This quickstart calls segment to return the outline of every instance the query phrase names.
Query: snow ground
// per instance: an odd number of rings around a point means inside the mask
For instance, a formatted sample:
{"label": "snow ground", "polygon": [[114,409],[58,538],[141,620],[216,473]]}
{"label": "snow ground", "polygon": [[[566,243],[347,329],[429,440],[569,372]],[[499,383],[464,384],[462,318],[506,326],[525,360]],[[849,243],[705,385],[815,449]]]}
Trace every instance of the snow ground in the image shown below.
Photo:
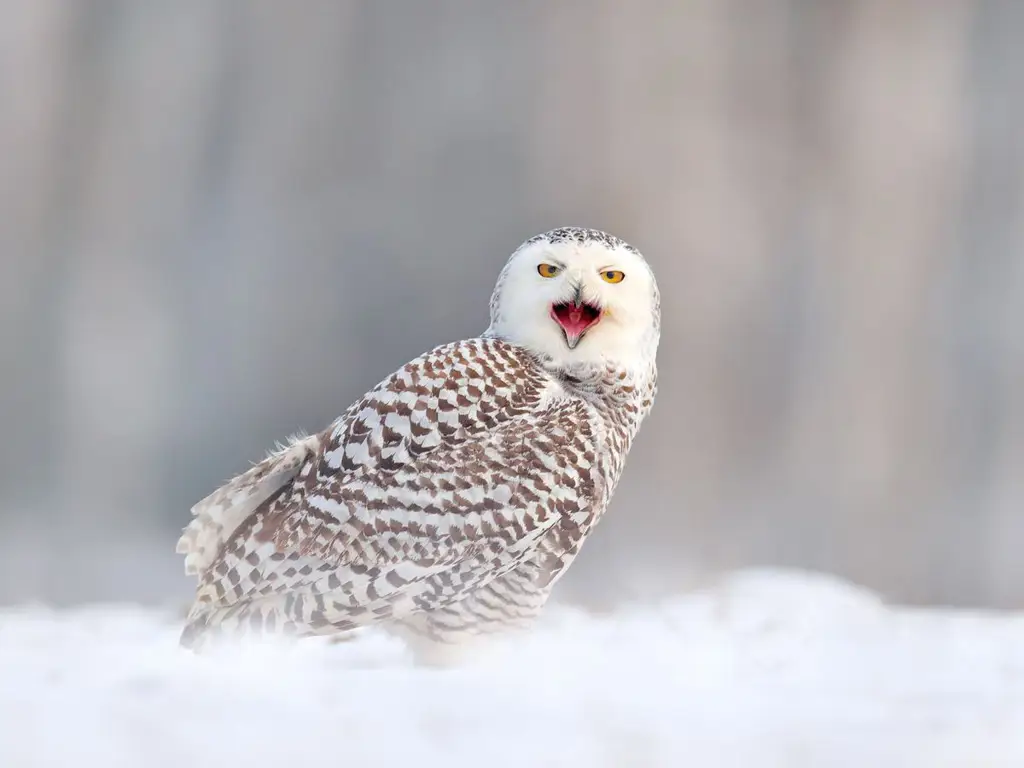
{"label": "snow ground", "polygon": [[493,646],[455,669],[415,668],[398,640],[374,632],[335,646],[312,640],[289,647],[255,644],[197,657],[176,647],[180,618],[135,607],[106,606],[62,612],[33,608],[0,611],[0,767],[66,766],[114,768],[312,766],[730,766],[1024,766],[1024,615],[892,609],[870,593],[825,577],[780,571],[751,571],[734,575],[714,589],[600,618],[553,606],[534,632]]}

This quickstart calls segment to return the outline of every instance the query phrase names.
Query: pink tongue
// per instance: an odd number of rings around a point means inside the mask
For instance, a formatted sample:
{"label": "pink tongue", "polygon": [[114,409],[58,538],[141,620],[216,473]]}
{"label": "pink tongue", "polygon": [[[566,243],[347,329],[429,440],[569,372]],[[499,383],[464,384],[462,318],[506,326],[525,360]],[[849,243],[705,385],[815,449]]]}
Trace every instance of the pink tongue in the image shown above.
{"label": "pink tongue", "polygon": [[562,325],[566,332],[573,336],[577,336],[585,330],[592,323],[592,319],[585,315],[582,308],[570,308],[559,313],[559,318]]}

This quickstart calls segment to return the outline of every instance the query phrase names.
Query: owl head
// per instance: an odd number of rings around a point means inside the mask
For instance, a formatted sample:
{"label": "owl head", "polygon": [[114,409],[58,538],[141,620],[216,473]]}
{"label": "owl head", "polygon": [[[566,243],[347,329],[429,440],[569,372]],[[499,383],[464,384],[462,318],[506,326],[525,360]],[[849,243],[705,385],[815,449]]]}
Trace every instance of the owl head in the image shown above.
{"label": "owl head", "polygon": [[653,273],[638,250],[613,235],[598,230],[571,227],[556,229],[527,240],[512,255],[499,276],[490,304],[491,323],[486,333],[522,346],[559,366],[572,367],[582,364],[609,364],[628,369],[648,366],[654,361],[660,333],[660,297]]}

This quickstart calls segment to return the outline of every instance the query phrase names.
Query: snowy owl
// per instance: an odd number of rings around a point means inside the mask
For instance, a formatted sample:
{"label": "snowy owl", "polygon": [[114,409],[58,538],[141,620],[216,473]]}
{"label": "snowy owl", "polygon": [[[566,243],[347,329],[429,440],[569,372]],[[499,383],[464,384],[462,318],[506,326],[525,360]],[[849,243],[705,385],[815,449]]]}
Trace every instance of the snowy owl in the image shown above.
{"label": "snowy owl", "polygon": [[180,642],[193,649],[219,634],[282,633],[294,636],[333,635],[380,622],[405,638],[425,657],[476,636],[527,625],[541,610],[558,578],[564,574],[609,503],[633,440],[655,397],[661,302],[654,275],[639,251],[616,237],[593,229],[561,228],[531,238],[515,250],[500,273],[490,303],[490,324],[482,336],[437,347],[389,375],[320,434],[296,439],[195,505],[177,548],[199,586]]}

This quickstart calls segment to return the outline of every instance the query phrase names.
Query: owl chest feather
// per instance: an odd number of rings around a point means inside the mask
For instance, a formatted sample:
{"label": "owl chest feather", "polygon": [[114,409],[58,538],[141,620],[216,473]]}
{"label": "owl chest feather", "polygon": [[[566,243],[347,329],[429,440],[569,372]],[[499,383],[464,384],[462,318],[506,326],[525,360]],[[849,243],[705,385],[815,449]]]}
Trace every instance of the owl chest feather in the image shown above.
{"label": "owl chest feather", "polygon": [[567,396],[579,399],[585,406],[591,428],[593,462],[587,474],[588,486],[581,496],[589,501],[568,524],[568,530],[575,530],[582,539],[599,520],[607,509],[622,474],[632,442],[653,403],[655,388],[655,373],[653,368],[638,375],[612,368],[573,371],[567,382],[562,376],[561,384]]}

